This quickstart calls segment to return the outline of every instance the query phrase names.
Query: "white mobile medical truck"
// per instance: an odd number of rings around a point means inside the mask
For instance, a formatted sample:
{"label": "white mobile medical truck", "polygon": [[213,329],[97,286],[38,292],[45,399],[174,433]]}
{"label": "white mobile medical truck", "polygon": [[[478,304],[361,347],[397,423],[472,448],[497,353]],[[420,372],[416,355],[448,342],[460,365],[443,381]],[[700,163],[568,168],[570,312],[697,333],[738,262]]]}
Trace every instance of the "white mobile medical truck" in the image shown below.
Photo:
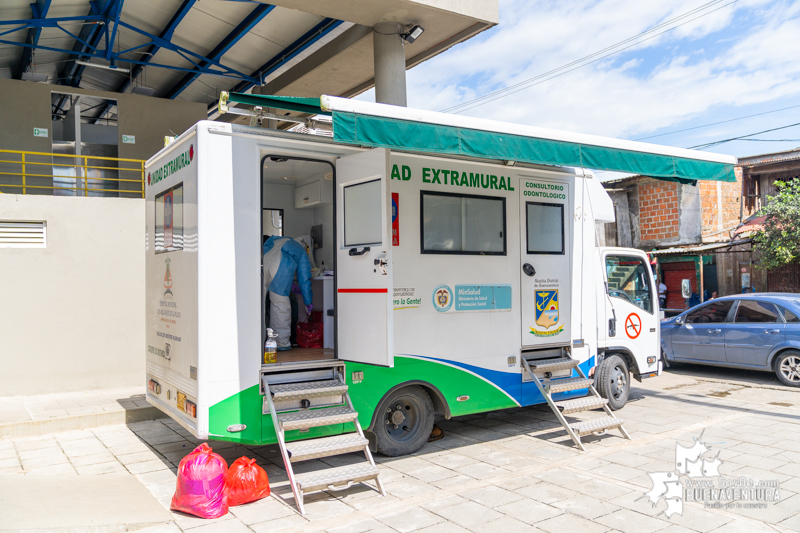
{"label": "white mobile medical truck", "polygon": [[[429,437],[436,414],[449,417],[547,402],[580,449],[582,437],[617,427],[628,437],[614,411],[624,406],[632,379],[656,376],[661,371],[657,290],[646,254],[638,250],[597,247],[594,223],[614,221],[613,204],[598,180],[583,167],[637,172],[669,179],[732,179],[732,157],[327,97],[320,100],[224,94],[223,100],[300,112],[332,114],[333,138],[212,122],[200,122],[146,162],[147,399],[198,437],[254,444],[279,444],[300,512],[304,492],[339,489],[369,479],[381,483],[370,450],[396,456],[417,451]],[[278,352],[278,364],[263,364],[266,325],[262,293],[262,244],[269,235],[310,238],[314,261],[333,273],[313,278],[314,308],[324,311],[325,347]],[[295,475],[292,462],[364,450],[366,463]],[[569,422],[564,415],[603,408],[604,416]]]}

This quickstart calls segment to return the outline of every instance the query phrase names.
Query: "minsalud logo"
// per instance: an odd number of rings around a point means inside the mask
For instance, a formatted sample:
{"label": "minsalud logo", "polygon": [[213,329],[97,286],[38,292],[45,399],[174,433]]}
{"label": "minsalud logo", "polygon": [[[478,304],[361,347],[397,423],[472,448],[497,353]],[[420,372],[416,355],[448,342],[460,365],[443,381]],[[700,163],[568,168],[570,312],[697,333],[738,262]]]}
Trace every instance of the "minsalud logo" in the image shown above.
{"label": "minsalud logo", "polygon": [[779,480],[756,480],[742,476],[737,478],[725,478],[719,474],[719,468],[722,464],[718,452],[712,458],[708,457],[711,446],[701,440],[702,432],[691,447],[685,447],[676,442],[675,467],[674,471],[648,473],[654,487],[645,495],[654,507],[663,499],[668,506],[661,512],[669,518],[674,514],[682,515],[684,501],[702,503],[705,508],[729,509],[766,508],[768,504],[780,502]]}
{"label": "minsalud logo", "polygon": [[148,185],[153,185],[161,181],[176,172],[186,167],[192,163],[194,156],[194,151],[193,144],[191,144],[188,150],[179,154],[179,155],[159,168],[151,172],[148,172],[147,179]]}

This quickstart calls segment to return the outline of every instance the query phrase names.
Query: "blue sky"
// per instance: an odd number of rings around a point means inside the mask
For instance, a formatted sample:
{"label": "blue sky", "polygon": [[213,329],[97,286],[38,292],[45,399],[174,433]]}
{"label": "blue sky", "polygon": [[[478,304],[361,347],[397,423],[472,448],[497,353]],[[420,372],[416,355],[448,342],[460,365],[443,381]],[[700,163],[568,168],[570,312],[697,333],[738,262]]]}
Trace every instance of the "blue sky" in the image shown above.
{"label": "blue sky", "polygon": [[[628,139],[651,138],[646,141],[684,148],[800,122],[800,1],[762,0],[576,0],[568,2],[541,0],[500,0],[500,25],[408,71],[409,106],[440,111],[557,68],[613,45],[674,18],[698,10],[663,29],[685,24],[606,58],[492,102],[460,112],[465,115]],[[795,139],[787,142],[730,142],[707,149],[740,157],[800,147],[800,126],[756,136],[763,139]],[[677,133],[671,132],[793,106],[797,108]],[[375,99],[372,90],[358,98]]]}

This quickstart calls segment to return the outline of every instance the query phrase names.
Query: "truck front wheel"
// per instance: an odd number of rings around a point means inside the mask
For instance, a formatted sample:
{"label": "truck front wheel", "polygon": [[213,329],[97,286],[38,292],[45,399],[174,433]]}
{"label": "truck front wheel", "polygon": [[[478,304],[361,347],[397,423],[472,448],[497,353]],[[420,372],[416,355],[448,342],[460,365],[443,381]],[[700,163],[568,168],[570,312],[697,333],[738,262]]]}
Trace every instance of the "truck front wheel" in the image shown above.
{"label": "truck front wheel", "polygon": [[624,407],[629,395],[630,387],[630,374],[627,365],[623,359],[617,355],[613,355],[605,358],[596,370],[595,381],[595,386],[598,392],[602,397],[607,399],[609,408],[613,410],[618,410]]}
{"label": "truck front wheel", "polygon": [[377,450],[381,453],[388,456],[400,456],[410,454],[420,449],[425,443],[430,435],[434,421],[434,409],[432,401],[426,391],[421,386],[409,386],[392,392],[383,398],[377,409],[373,431],[376,436]]}

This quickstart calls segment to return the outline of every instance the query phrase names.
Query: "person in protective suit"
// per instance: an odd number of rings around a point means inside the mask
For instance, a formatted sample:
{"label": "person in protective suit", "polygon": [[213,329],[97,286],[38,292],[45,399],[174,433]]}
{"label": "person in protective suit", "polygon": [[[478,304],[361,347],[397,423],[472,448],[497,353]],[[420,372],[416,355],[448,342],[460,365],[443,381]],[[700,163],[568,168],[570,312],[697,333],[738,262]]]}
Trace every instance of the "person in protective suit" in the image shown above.
{"label": "person in protective suit", "polygon": [[279,351],[291,349],[291,309],[290,294],[292,283],[296,272],[298,282],[308,315],[312,310],[311,266],[306,250],[302,245],[290,238],[277,236],[272,236],[263,244],[263,281],[262,300],[266,306],[266,296],[269,291],[270,305],[270,321],[269,325],[277,335],[277,347]]}

